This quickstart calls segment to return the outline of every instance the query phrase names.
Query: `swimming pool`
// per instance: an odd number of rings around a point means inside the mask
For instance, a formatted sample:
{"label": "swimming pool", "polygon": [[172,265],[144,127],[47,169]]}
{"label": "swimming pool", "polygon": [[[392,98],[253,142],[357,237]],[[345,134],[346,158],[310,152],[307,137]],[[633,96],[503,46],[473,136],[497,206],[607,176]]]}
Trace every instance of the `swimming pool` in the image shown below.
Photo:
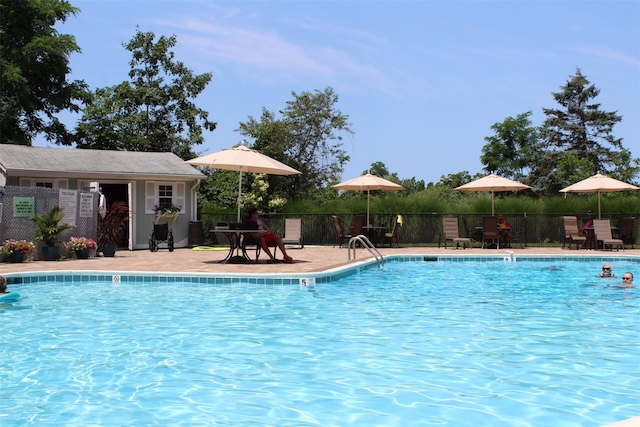
{"label": "swimming pool", "polygon": [[[369,269],[306,289],[293,282],[268,285],[254,281],[213,284],[143,280],[137,284],[75,280],[65,283],[40,282],[9,286],[24,297],[19,303],[0,308],[3,333],[0,339],[0,424],[5,425],[210,425],[372,426],[448,425],[463,426],[597,426],[640,415],[637,396],[640,388],[639,339],[640,288],[618,289],[619,280],[597,278],[601,261],[543,261],[387,262],[384,271]],[[614,272],[638,271],[639,262],[619,260],[614,262]]]}

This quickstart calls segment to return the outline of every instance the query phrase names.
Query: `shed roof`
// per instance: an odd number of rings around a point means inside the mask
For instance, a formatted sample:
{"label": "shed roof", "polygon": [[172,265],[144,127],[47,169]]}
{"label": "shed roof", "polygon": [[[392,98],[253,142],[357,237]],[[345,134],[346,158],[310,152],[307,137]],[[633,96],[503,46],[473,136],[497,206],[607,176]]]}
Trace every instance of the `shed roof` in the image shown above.
{"label": "shed roof", "polygon": [[172,178],[191,179],[200,179],[204,177],[202,173],[171,152],[142,152],[63,148],[37,147],[7,144],[0,144],[0,167],[9,176],[57,176],[90,178],[97,177],[112,177],[142,179]]}

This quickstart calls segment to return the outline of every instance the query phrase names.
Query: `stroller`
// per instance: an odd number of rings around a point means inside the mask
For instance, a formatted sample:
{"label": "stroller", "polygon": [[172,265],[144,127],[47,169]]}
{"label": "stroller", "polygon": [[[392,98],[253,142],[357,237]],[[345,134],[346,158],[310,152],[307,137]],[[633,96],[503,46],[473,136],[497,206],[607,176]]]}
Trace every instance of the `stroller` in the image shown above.
{"label": "stroller", "polygon": [[158,242],[166,242],[168,246],[168,249],[171,253],[174,249],[174,240],[172,232],[167,223],[158,224],[154,223],[154,228],[149,238],[149,249],[151,252],[155,252],[159,250]]}

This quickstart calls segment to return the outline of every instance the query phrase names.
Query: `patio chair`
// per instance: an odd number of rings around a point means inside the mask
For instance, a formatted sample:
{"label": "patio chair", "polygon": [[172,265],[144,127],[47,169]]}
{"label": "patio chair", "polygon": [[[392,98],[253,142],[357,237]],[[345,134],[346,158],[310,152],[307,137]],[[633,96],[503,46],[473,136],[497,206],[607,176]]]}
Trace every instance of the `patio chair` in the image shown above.
{"label": "patio chair", "polygon": [[606,219],[605,220],[599,219],[593,221],[595,238],[596,242],[596,247],[600,249],[600,245],[603,250],[607,250],[606,249],[608,245],[613,251],[613,246],[617,246],[617,251],[621,246],[624,251],[623,241],[620,239],[616,239],[612,238],[611,227],[610,220]]}
{"label": "patio chair", "polygon": [[336,241],[334,245],[335,248],[336,243],[340,247],[341,247],[344,241],[348,241],[352,236],[349,234],[345,233],[342,224],[340,217],[333,215],[332,217],[333,219],[336,236]]}
{"label": "patio chair", "polygon": [[467,237],[460,237],[459,232],[459,226],[458,219],[454,217],[455,218],[443,218],[443,237],[445,248],[447,248],[447,241],[450,241],[456,245],[456,250],[461,242],[463,245],[463,249],[467,249],[466,248],[467,243],[471,248],[471,239]]}
{"label": "patio chair", "polygon": [[303,249],[303,240],[301,222],[301,218],[286,218],[285,221],[285,230],[282,239],[283,243],[291,245],[297,245],[299,249]]}
{"label": "patio chair", "polygon": [[399,247],[398,240],[397,241],[397,236],[399,228],[403,225],[403,219],[402,215],[397,215],[391,232],[388,232],[384,234],[384,239],[389,242],[389,247],[392,247],[392,245],[395,241],[396,247],[400,248]]}
{"label": "patio chair", "polygon": [[565,248],[565,244],[568,243],[568,248],[570,249],[573,242],[576,246],[576,250],[579,249],[579,244],[585,244],[586,246],[587,237],[580,234],[578,226],[578,220],[576,216],[563,216],[564,234],[563,249]]}
{"label": "patio chair", "polygon": [[[248,253],[248,251],[255,251],[255,261],[257,262],[261,252],[261,247],[259,243],[259,238],[255,234],[251,233],[243,233],[242,237],[241,246],[242,251],[245,258],[250,260],[251,258]],[[250,230],[258,230],[258,226],[257,222],[245,220],[243,213],[243,229]]]}
{"label": "patio chair", "polygon": [[624,217],[622,221],[620,230],[618,234],[618,238],[622,240],[624,245],[631,245],[631,248],[634,249],[635,238],[634,235],[634,217]]}
{"label": "patio chair", "polygon": [[350,232],[351,236],[355,236],[363,234],[363,227],[365,224],[366,216],[364,215],[356,215],[351,229]]}
{"label": "patio chair", "polygon": [[498,224],[496,216],[484,216],[483,219],[482,245],[482,248],[484,248],[487,241],[491,242],[495,242],[497,250],[499,249],[500,239]]}

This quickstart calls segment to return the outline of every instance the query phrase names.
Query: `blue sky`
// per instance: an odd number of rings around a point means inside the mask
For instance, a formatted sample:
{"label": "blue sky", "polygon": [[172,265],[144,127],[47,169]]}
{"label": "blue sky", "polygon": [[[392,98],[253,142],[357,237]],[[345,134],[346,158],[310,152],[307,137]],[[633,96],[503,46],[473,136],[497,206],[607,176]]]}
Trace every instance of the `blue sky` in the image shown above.
{"label": "blue sky", "polygon": [[[278,113],[295,93],[333,88],[340,98],[336,107],[349,118],[354,135],[345,136],[344,148],[351,157],[342,179],[354,178],[378,160],[401,177],[437,182],[441,176],[466,170],[473,174],[483,171],[479,159],[485,137],[493,135],[490,125],[531,110],[533,125],[543,124],[542,108],[558,108],[552,96],[575,72],[577,67],[601,91],[596,100],[604,111],[617,111],[624,119],[614,127],[614,136],[623,138],[623,145],[640,158],[640,1],[225,1],[167,0],[70,0],[81,12],[59,27],[60,32],[74,35],[83,53],[71,56],[72,79],[84,79],[93,89],[117,84],[128,79],[130,53],[121,46],[133,38],[137,26],[145,32],[177,37],[176,58],[197,73],[212,72],[213,80],[195,102],[218,123],[218,130],[205,135],[206,142],[195,149],[205,154],[233,146],[243,138],[234,130],[251,115],[259,119],[263,107]],[[69,115],[65,120],[73,126],[77,119]]]}

